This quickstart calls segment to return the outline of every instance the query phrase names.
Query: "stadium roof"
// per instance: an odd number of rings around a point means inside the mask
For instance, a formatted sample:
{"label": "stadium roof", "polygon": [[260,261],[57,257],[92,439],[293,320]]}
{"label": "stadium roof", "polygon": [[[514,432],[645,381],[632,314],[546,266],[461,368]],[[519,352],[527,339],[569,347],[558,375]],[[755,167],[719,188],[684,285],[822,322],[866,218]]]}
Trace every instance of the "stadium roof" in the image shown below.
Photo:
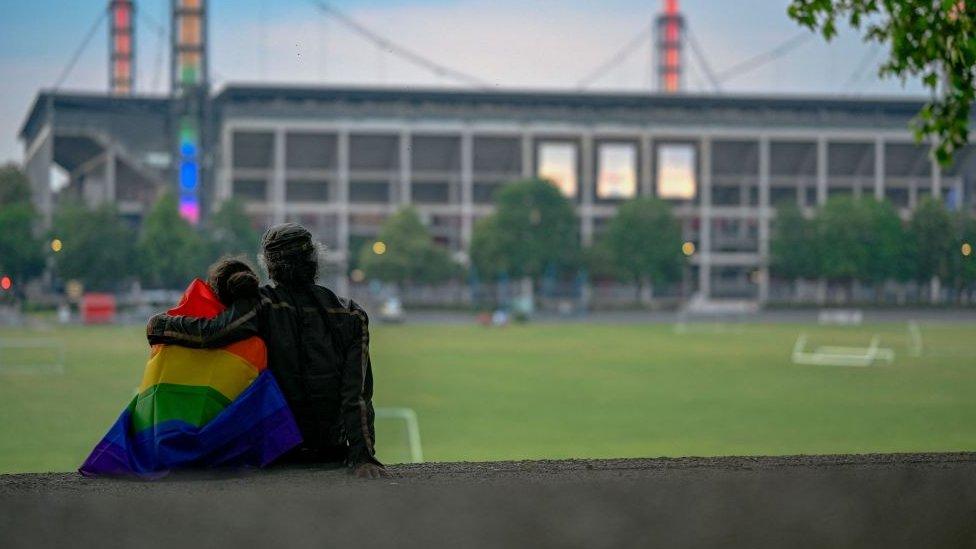
{"label": "stadium roof", "polygon": [[[214,95],[217,108],[244,104],[276,106],[327,104],[338,104],[355,107],[386,105],[401,106],[421,105],[454,109],[469,107],[488,107],[519,110],[543,110],[605,112],[635,111],[726,112],[741,120],[751,113],[788,113],[790,121],[800,124],[830,114],[835,120],[850,115],[861,118],[907,121],[916,115],[924,103],[924,98],[884,97],[848,97],[820,95],[659,93],[655,92],[596,92],[513,89],[474,90],[442,88],[269,85],[265,84],[228,84]],[[103,93],[42,91],[37,96],[19,133],[21,139],[33,136],[49,108],[114,113],[129,111],[166,113],[170,102],[168,96],[141,96],[119,97]]]}

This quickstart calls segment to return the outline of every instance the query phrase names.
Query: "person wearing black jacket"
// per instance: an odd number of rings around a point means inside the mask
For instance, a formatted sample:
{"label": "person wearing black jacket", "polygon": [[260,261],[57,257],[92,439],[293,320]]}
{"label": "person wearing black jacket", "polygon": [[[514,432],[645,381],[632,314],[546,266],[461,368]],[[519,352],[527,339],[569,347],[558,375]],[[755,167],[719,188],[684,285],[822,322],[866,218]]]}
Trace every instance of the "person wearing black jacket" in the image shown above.
{"label": "person wearing black jacket", "polygon": [[165,343],[197,348],[216,348],[255,335],[264,339],[268,348],[268,363],[295,416],[304,439],[303,447],[293,458],[303,461],[344,462],[360,477],[377,478],[389,475],[375,456],[374,413],[372,403],[373,383],[369,349],[368,317],[363,309],[353,301],[336,296],[331,290],[316,284],[319,250],[309,231],[297,224],[285,223],[270,228],[262,238],[262,260],[274,285],[261,286],[258,297],[239,299],[214,319],[160,315],[151,318],[146,329],[150,344]]}

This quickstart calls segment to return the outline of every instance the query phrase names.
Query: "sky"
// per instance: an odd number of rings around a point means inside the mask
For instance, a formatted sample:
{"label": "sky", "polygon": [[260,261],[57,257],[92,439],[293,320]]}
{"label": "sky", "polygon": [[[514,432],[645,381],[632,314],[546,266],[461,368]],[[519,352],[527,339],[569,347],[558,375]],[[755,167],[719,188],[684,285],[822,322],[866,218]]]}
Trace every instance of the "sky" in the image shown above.
{"label": "sky", "polygon": [[[466,72],[499,88],[576,90],[580,80],[613,55],[652,21],[663,2],[648,0],[332,0],[328,2],[386,38],[446,66]],[[313,0],[210,0],[211,79],[216,89],[228,83],[288,83],[310,85],[447,86],[464,88],[462,84],[408,63],[346,29],[317,8]],[[21,160],[24,150],[16,135],[38,91],[54,85],[108,0],[0,0],[0,163]],[[876,68],[886,55],[886,48],[863,43],[856,32],[844,29],[830,44],[814,36],[783,57],[756,70],[722,81],[721,93],[876,95],[925,95],[919,83],[877,78]],[[715,74],[771,49],[802,32],[786,15],[787,0],[682,0],[681,11]],[[162,95],[168,88],[168,39],[163,34],[169,22],[169,0],[137,0],[137,93]],[[62,90],[104,92],[107,88],[108,25],[104,20],[63,84]],[[622,90],[633,92],[653,89],[650,39],[645,41],[630,56],[585,89],[597,91]],[[687,47],[685,89],[693,93],[714,93],[700,65]]]}

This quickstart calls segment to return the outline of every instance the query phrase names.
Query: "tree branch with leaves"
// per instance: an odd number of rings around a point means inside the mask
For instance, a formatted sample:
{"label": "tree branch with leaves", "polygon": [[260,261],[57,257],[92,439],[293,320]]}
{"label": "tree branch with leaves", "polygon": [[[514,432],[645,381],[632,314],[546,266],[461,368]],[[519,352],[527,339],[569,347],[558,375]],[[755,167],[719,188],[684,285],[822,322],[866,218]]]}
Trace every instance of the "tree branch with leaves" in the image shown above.
{"label": "tree branch with leaves", "polygon": [[901,79],[918,78],[932,93],[932,97],[921,110],[912,125],[918,141],[929,135],[935,142],[934,153],[940,164],[949,165],[955,152],[967,143],[972,105],[976,97],[976,0],[793,0],[787,14],[801,25],[821,34],[828,41],[836,36],[839,22],[845,21],[853,28],[863,33],[864,39],[890,46],[889,55],[879,68],[879,76],[893,76]]}

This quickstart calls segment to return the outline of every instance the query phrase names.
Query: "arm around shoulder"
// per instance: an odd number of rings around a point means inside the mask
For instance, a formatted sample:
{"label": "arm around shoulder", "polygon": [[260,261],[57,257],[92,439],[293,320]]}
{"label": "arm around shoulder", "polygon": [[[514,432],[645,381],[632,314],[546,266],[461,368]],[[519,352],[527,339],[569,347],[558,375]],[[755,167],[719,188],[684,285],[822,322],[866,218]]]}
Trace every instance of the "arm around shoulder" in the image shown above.
{"label": "arm around shoulder", "polygon": [[229,344],[258,334],[259,313],[264,301],[258,297],[238,300],[217,316],[213,318],[174,316],[163,313],[151,317],[147,325],[147,338],[150,344],[173,344],[195,348],[212,348],[225,346]]}

